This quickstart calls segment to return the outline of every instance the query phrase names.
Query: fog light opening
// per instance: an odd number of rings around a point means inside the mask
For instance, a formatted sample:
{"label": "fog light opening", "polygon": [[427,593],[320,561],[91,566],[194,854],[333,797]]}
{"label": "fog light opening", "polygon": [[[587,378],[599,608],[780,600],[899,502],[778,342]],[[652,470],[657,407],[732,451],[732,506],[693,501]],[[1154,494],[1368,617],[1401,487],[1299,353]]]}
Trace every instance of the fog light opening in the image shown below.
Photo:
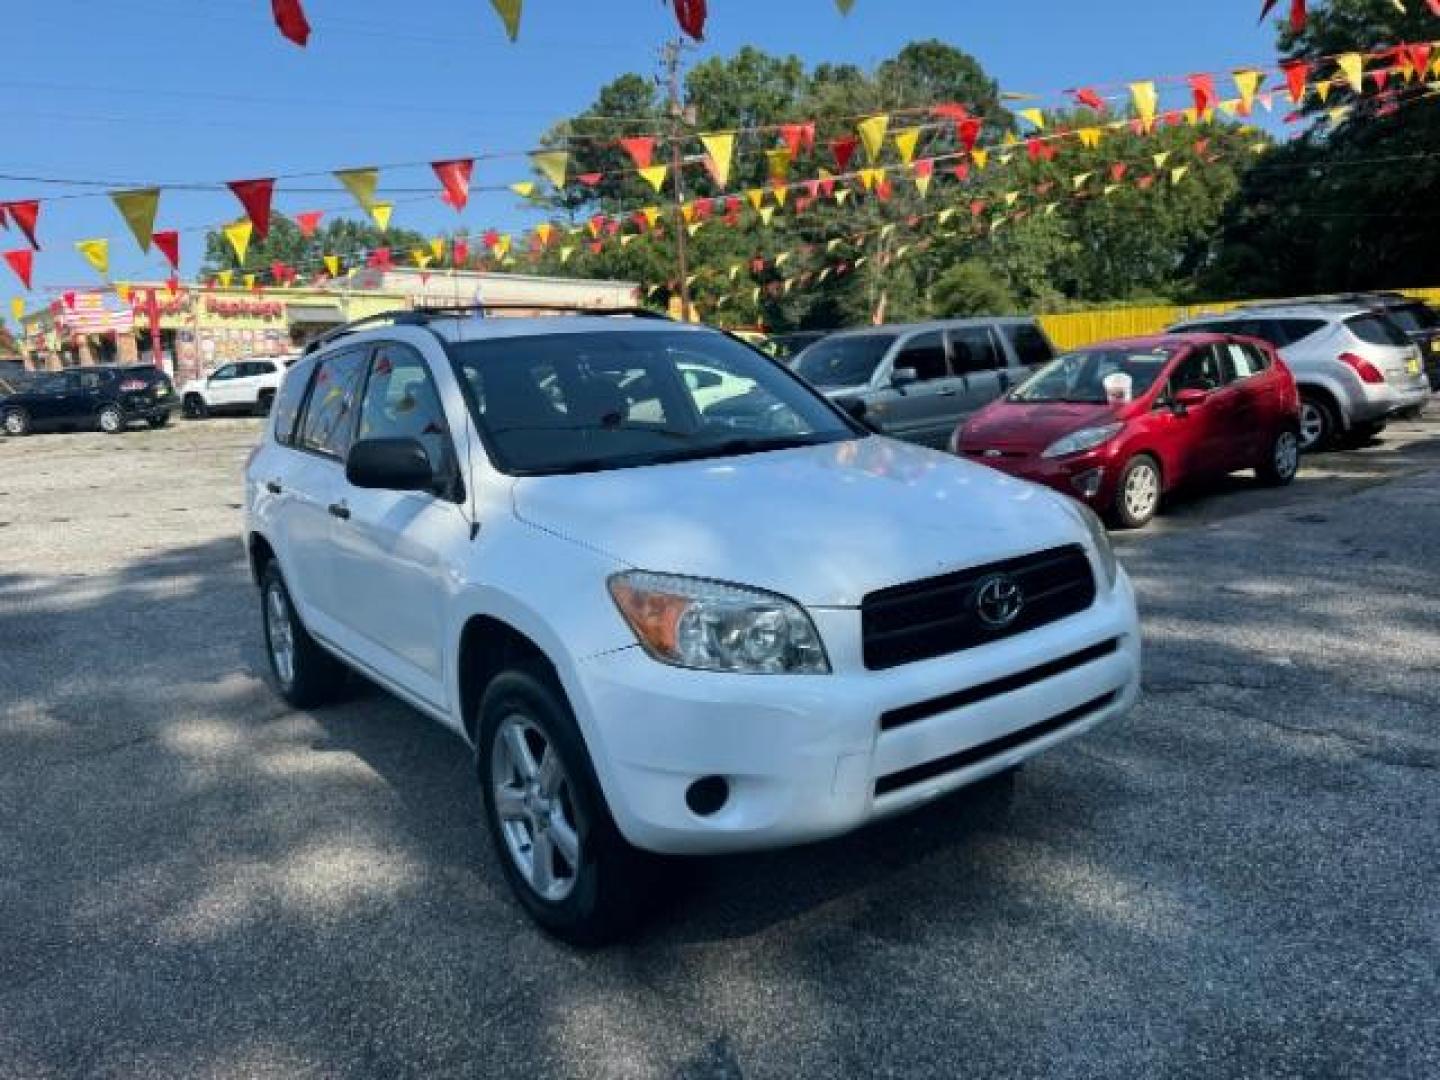
{"label": "fog light opening", "polygon": [[1098,492],[1104,476],[1104,468],[1096,468],[1073,477],[1071,483],[1076,492],[1086,499],[1094,498]]}
{"label": "fog light opening", "polygon": [[686,802],[691,812],[700,817],[709,817],[722,810],[729,798],[730,790],[728,782],[724,777],[710,776],[698,780],[691,784],[686,792]]}

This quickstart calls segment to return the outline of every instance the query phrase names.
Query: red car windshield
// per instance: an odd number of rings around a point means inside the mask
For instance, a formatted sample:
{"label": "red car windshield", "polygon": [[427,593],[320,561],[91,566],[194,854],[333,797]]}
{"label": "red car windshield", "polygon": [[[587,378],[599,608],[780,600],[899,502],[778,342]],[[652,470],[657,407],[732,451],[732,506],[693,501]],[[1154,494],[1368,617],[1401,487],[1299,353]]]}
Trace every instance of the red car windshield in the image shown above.
{"label": "red car windshield", "polygon": [[[1011,392],[1007,400],[1034,403],[1043,402],[1104,403],[1111,399],[1107,391],[1106,378],[1117,375],[1128,376],[1127,400],[1141,397],[1155,384],[1179,349],[1175,347],[1161,346],[1149,350],[1125,349],[1106,347],[1069,353],[1052,361]],[[1111,388],[1117,384],[1117,380],[1111,380]]]}

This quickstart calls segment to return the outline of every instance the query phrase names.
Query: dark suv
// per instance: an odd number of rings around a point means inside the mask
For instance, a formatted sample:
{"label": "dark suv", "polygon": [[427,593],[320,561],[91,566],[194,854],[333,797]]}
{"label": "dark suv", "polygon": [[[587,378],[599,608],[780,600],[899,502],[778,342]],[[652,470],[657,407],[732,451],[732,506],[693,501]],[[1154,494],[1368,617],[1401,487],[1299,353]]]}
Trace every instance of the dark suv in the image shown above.
{"label": "dark suv", "polygon": [[116,367],[85,367],[56,372],[34,372],[9,394],[0,393],[0,426],[8,436],[20,436],[39,431],[96,429],[112,434],[122,432],[130,423],[143,420],[156,429],[165,426],[178,402],[171,378],[151,365]]}

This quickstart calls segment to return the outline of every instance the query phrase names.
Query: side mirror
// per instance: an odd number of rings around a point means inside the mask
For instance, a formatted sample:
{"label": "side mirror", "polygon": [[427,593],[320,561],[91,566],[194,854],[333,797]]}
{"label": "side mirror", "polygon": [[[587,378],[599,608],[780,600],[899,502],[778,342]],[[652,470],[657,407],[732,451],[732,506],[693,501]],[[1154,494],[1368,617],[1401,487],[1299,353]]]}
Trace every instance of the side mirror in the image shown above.
{"label": "side mirror", "polygon": [[878,433],[880,430],[876,422],[869,418],[869,409],[866,401],[862,398],[841,399],[837,404],[855,421],[870,431]]}
{"label": "side mirror", "polygon": [[917,383],[919,379],[917,370],[913,368],[895,368],[892,374],[891,384],[894,388],[899,389]]}
{"label": "side mirror", "polygon": [[435,485],[434,468],[423,445],[415,438],[378,438],[359,441],[351,448],[346,465],[347,482],[358,488],[395,491],[432,491]]}
{"label": "side mirror", "polygon": [[1179,391],[1174,397],[1173,402],[1174,411],[1179,415],[1186,415],[1190,409],[1202,404],[1209,398],[1209,392],[1202,389],[1192,388]]}

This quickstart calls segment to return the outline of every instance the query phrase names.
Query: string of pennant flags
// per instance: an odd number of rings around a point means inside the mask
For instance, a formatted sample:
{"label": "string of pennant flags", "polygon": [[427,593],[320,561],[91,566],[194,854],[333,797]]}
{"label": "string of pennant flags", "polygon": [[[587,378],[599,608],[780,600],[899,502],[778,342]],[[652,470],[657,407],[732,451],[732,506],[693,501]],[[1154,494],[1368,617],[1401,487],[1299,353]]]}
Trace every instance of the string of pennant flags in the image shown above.
{"label": "string of pennant flags", "polygon": [[[276,27],[286,39],[303,48],[308,45],[313,30],[301,0],[271,0],[272,13]],[[662,0],[664,6],[671,8],[681,30],[696,41],[703,40],[709,14],[707,0]],[[501,20],[506,33],[512,42],[519,38],[525,0],[491,0],[491,5]],[[855,0],[835,0],[835,5],[842,14],[848,14],[853,7]]]}
{"label": "string of pennant flags", "polygon": [[[1219,114],[1235,118],[1251,117],[1256,105],[1272,110],[1278,97],[1293,109],[1284,120],[1294,123],[1305,119],[1299,108],[1313,99],[1329,107],[1324,118],[1339,124],[1349,115],[1354,99],[1368,98],[1382,115],[1398,107],[1404,93],[1440,85],[1440,52],[1432,42],[1417,42],[1324,58],[1234,70],[1234,96],[1221,96],[1215,75],[1203,73],[1183,77],[1187,100],[1162,109],[1158,78],[1126,84],[1124,112],[1095,86],[1068,91],[1069,107],[1019,109],[1018,128],[987,137],[986,123],[962,104],[948,103],[863,117],[848,130],[822,142],[817,131],[835,121],[825,118],[775,125],[762,129],[701,132],[682,157],[682,168],[703,168],[718,189],[728,187],[742,140],[760,142],[766,184],[711,198],[731,217],[746,202],[768,223],[795,188],[801,205],[823,196],[843,203],[851,190],[884,191],[896,169],[912,173],[918,187],[926,188],[939,167],[984,171],[994,159],[1051,160],[1064,144],[1094,150],[1115,132],[1149,133],[1158,125],[1205,124]],[[656,158],[664,136],[646,133],[612,140],[629,165],[609,172],[576,172],[571,149],[545,148],[524,152],[538,177],[502,186],[522,198],[600,186],[608,179],[638,177],[660,197],[675,186],[671,166]],[[183,229],[157,229],[164,185],[95,193],[109,196],[142,252],[158,251],[178,277]],[[269,236],[278,178],[234,180],[226,184],[245,215],[220,227],[243,276],[251,243]],[[17,228],[29,246],[0,253],[27,291],[32,288],[42,207],[50,200],[35,198],[0,203],[0,225]],[[393,193],[381,199],[380,166],[337,170],[333,177],[381,231],[389,229],[398,200]],[[473,190],[502,190],[473,187],[476,157],[430,161],[440,199],[458,212],[465,210]],[[656,229],[665,211],[653,204],[618,215],[598,215],[582,228],[615,236],[615,221],[629,221],[642,231]],[[108,237],[79,240],[74,247],[97,274],[108,277],[112,251]],[[503,261],[512,241],[506,233],[485,229],[482,249]],[[309,210],[292,215],[303,237],[313,237],[325,211]],[[792,171],[804,161],[828,161],[810,180],[793,181]],[[535,230],[545,248],[563,227],[544,223]],[[704,212],[708,199],[682,206],[689,226],[693,212]],[[1283,87],[1265,88],[1267,77],[1283,75]],[[189,191],[205,185],[170,185]]]}

